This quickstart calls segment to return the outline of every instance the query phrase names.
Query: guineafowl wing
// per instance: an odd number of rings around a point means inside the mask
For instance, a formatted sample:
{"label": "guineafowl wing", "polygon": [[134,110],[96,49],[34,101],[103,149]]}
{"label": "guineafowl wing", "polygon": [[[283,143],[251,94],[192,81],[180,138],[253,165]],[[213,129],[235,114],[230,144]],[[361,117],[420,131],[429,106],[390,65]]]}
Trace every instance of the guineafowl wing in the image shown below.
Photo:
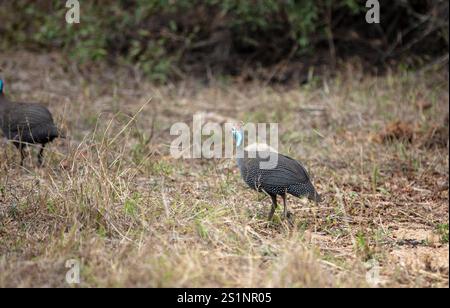
{"label": "guineafowl wing", "polygon": [[284,163],[284,162],[289,165],[290,168],[292,168],[294,169],[297,175],[301,175],[302,178],[304,178],[309,181],[310,179],[309,173],[308,172],[300,162],[290,157],[280,154],[282,163]]}
{"label": "guineafowl wing", "polygon": [[263,170],[262,174],[261,181],[264,184],[281,186],[282,187],[288,187],[294,185],[305,183],[309,183],[310,181],[309,175],[304,167],[297,161],[289,157],[279,154],[278,155],[278,162],[276,167],[272,169]]}
{"label": "guineafowl wing", "polygon": [[15,108],[9,112],[10,122],[13,125],[20,128],[33,128],[39,126],[54,125],[53,119],[51,114],[47,108],[41,105],[35,104],[16,104]]}
{"label": "guineafowl wing", "polygon": [[58,136],[58,131],[53,121],[52,116],[46,107],[36,104],[31,104],[19,103],[17,104],[12,104],[7,113],[5,120],[6,120],[6,124],[3,129],[10,139],[17,139],[27,143],[45,143],[52,140]]}

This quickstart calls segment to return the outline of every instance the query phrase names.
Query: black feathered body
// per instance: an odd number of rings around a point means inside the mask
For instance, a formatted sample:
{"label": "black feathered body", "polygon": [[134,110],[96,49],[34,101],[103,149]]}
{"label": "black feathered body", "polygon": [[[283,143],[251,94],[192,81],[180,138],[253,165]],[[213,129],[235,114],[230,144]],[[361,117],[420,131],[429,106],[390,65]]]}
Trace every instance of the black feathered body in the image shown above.
{"label": "black feathered body", "polygon": [[[287,156],[273,152],[266,153],[258,152],[250,152],[244,151],[237,160],[238,165],[243,179],[249,187],[258,191],[263,191],[272,196],[290,194],[299,197],[305,196],[312,200],[319,202],[320,198],[313,185],[310,180],[310,176],[304,167],[297,161]],[[273,168],[267,169],[261,168],[260,162],[267,162],[269,155],[276,155],[277,163]]]}
{"label": "black feathered body", "polygon": [[38,155],[38,160],[40,166],[43,162],[43,155],[44,149],[47,143],[51,142],[56,138],[61,136],[54,122],[53,118],[49,110],[44,106],[38,104],[22,103],[14,103],[7,100],[1,92],[0,95],[0,128],[6,138],[12,141],[15,146],[20,150],[21,156],[21,167],[25,158],[25,154],[24,150],[28,144],[41,144],[41,149]]}
{"label": "black feathered body", "polygon": [[3,98],[0,98],[0,106],[0,126],[6,138],[15,142],[16,146],[22,143],[29,144],[45,144],[52,141],[59,136],[58,130],[54,123],[52,115],[47,108],[39,104],[19,103],[12,103]]}

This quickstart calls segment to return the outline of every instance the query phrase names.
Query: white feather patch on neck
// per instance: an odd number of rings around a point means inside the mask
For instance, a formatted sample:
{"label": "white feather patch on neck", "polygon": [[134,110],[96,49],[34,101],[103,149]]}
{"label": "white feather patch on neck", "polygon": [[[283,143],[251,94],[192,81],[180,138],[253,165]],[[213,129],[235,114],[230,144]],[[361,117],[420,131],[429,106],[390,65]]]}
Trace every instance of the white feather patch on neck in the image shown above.
{"label": "white feather patch on neck", "polygon": [[253,144],[246,146],[244,150],[248,152],[263,152],[267,151],[271,152],[278,153],[278,151],[272,147],[264,143],[253,143]]}

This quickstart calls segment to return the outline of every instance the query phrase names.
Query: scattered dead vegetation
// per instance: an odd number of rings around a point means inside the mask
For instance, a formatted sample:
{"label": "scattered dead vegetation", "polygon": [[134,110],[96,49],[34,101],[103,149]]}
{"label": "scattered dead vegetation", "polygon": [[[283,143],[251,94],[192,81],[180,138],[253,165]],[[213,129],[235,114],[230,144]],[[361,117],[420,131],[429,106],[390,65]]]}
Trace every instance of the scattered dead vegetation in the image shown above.
{"label": "scattered dead vegetation", "polygon": [[[448,148],[449,136],[449,131],[448,120],[446,125],[433,124],[422,137],[422,139],[421,143],[424,147],[431,148],[437,147],[440,148]],[[448,119],[448,114],[447,117]]]}
{"label": "scattered dead vegetation", "polygon": [[412,143],[415,133],[415,129],[411,124],[403,122],[399,120],[390,123],[384,128],[385,129],[374,137],[377,142],[405,142]]}
{"label": "scattered dead vegetation", "polygon": [[431,123],[426,123],[427,128],[414,127],[411,123],[407,123],[400,120],[397,120],[386,125],[382,131],[370,137],[372,140],[379,143],[391,143],[395,142],[410,143],[415,143],[422,147],[431,148],[447,148],[448,146],[449,137],[448,114],[442,124]]}

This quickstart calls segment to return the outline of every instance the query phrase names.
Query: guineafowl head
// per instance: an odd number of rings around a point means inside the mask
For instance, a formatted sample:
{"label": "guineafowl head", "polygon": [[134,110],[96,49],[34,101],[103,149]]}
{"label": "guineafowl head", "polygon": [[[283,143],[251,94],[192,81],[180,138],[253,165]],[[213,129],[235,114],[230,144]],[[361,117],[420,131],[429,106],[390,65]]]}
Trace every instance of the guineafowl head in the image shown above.
{"label": "guineafowl head", "polygon": [[242,145],[243,139],[243,130],[241,125],[234,125],[236,126],[232,127],[232,133],[233,137],[236,142],[236,146],[239,147]]}
{"label": "guineafowl head", "polygon": [[0,95],[3,94],[4,83],[2,79],[0,79]]}

